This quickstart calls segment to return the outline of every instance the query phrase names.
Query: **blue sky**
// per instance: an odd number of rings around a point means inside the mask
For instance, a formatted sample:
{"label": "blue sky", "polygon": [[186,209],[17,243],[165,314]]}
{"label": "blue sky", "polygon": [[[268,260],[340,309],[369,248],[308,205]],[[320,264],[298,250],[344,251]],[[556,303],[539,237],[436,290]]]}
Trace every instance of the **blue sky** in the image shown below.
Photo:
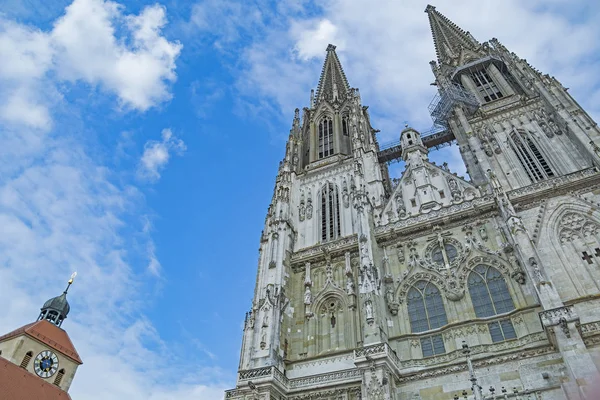
{"label": "blue sky", "polygon": [[[0,331],[8,331],[34,320],[43,301],[59,293],[73,270],[80,274],[69,295],[72,313],[64,324],[84,360],[70,391],[74,399],[218,399],[225,388],[234,387],[241,337],[241,324],[252,299],[260,234],[295,108],[307,106],[310,89],[316,87],[327,43],[335,43],[351,85],[359,88],[383,143],[395,139],[406,122],[423,131],[432,125],[426,108],[434,94],[428,62],[435,57],[423,1],[380,1],[367,9],[358,0],[237,2],[225,0],[183,1],[7,0],[0,3],[0,120],[0,304]],[[587,1],[439,1],[434,5],[481,41],[495,37],[542,71],[557,76],[597,121],[600,114],[599,6]],[[431,156],[439,162],[448,161],[453,171],[464,172],[455,146]],[[393,165],[392,173],[399,176],[400,164]]]}

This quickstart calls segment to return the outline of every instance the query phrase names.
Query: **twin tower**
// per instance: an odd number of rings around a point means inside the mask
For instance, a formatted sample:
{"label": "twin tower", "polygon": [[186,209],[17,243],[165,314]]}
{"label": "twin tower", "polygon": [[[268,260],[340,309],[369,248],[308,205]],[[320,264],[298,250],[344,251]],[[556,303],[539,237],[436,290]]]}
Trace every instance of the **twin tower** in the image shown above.
{"label": "twin tower", "polygon": [[[424,136],[409,127],[402,131],[399,144],[382,150],[358,89],[351,88],[333,46],[329,45],[319,83],[302,115],[297,109],[261,237],[255,298],[246,317],[237,386],[225,394],[226,399],[433,400],[494,398],[492,393],[516,399],[600,399],[600,129],[555,77],[542,74],[495,39],[481,43],[430,6],[426,7],[438,60],[430,62],[440,96],[430,109],[438,132]],[[457,143],[471,180],[467,181],[428,160],[428,149],[450,141]],[[389,179],[387,161],[402,157],[406,167],[399,181]]]}

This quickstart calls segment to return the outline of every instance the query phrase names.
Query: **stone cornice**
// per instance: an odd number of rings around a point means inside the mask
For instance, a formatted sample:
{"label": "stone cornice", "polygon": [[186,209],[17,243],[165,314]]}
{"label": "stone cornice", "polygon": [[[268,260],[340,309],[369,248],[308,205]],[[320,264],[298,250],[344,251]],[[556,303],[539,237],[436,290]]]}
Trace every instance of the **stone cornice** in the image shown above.
{"label": "stone cornice", "polygon": [[600,184],[600,175],[595,167],[592,167],[569,174],[541,181],[521,188],[515,189],[507,193],[512,202],[517,206],[527,209],[526,205],[531,204],[542,199],[547,200],[551,198],[566,194],[572,191]]}

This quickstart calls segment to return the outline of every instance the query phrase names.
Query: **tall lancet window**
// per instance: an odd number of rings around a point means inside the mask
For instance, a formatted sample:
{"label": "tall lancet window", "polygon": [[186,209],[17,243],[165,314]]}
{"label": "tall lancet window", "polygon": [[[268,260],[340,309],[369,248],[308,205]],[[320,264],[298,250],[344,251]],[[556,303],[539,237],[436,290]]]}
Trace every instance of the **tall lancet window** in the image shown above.
{"label": "tall lancet window", "polygon": [[319,140],[319,158],[323,158],[334,154],[334,145],[333,122],[331,117],[327,116],[322,118],[319,124],[318,130]]}
{"label": "tall lancet window", "polygon": [[[414,285],[408,292],[407,297],[407,306],[412,333],[419,333],[439,328],[447,324],[447,318],[441,295],[437,287],[429,282],[423,281],[418,281]],[[421,338],[421,347],[424,357],[446,353],[444,342],[441,334]]]}
{"label": "tall lancet window", "polygon": [[509,142],[527,175],[533,183],[535,182],[549,178],[554,176],[554,172],[539,148],[534,141],[529,133],[522,129],[516,129],[509,137]]}
{"label": "tall lancet window", "polygon": [[471,73],[471,76],[474,82],[476,87],[479,92],[481,97],[486,103],[503,97],[502,93],[494,81],[490,77],[488,72],[485,68],[481,68]]}
{"label": "tall lancet window", "polygon": [[345,136],[349,136],[350,127],[349,124],[349,117],[348,115],[344,115],[342,118],[342,134]]}
{"label": "tall lancet window", "polygon": [[[509,312],[515,309],[514,304],[504,278],[498,270],[490,266],[480,264],[476,266],[469,276],[468,281],[468,286],[475,313],[478,318],[484,318]],[[488,326],[493,343],[516,338],[516,333],[510,319],[501,320],[489,323]]]}
{"label": "tall lancet window", "polygon": [[334,184],[328,183],[322,188],[321,195],[321,218],[322,228],[321,235],[322,241],[326,241],[334,239],[341,236],[340,211],[339,208],[339,198],[337,188]]}

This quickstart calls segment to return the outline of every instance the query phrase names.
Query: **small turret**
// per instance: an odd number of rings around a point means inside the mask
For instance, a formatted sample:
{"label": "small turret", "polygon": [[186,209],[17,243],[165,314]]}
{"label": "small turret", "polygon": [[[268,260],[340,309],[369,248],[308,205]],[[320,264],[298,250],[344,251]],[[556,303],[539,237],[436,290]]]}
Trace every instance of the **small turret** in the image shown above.
{"label": "small turret", "polygon": [[59,327],[66,318],[70,310],[70,306],[66,298],[67,293],[76,275],[76,272],[71,275],[66,288],[62,294],[46,301],[41,309],[38,321],[46,320]]}

